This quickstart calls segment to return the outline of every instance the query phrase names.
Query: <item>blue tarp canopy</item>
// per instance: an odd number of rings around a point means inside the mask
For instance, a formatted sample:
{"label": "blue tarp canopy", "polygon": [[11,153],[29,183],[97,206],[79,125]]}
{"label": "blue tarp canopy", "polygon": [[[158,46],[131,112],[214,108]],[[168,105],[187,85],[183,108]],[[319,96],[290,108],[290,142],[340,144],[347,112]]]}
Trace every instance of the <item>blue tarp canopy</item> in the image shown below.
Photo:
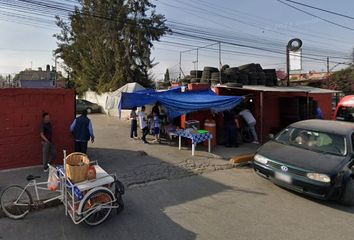
{"label": "blue tarp canopy", "polygon": [[181,92],[180,88],[175,88],[170,90],[162,92],[147,90],[140,91],[133,93],[122,93],[122,95],[119,110],[124,109],[131,109],[134,107],[139,107],[145,105],[150,105],[158,102],[166,108],[170,117],[177,117],[184,114],[201,110],[210,110],[214,112],[219,112],[231,109],[238,105],[243,99],[243,97],[235,96],[220,96],[216,94],[210,89],[202,91],[191,91]]}

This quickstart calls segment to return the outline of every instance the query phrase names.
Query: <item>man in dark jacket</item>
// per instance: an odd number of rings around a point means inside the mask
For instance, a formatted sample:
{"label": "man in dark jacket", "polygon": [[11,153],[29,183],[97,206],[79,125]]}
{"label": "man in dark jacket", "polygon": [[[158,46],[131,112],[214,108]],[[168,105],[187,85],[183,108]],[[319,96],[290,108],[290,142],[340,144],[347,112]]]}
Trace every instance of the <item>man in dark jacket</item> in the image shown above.
{"label": "man in dark jacket", "polygon": [[93,129],[91,121],[87,116],[87,111],[83,110],[82,114],[74,120],[70,127],[70,131],[71,131],[75,138],[75,152],[81,152],[86,154],[87,150],[88,141],[91,139],[92,144],[93,143],[95,138],[93,133]]}
{"label": "man in dark jacket", "polygon": [[56,152],[55,147],[52,140],[52,126],[49,115],[48,113],[43,113],[42,116],[42,122],[40,128],[40,135],[42,143],[43,163],[44,172],[48,172],[48,164],[50,164],[52,160],[56,159]]}
{"label": "man in dark jacket", "polygon": [[225,138],[225,146],[228,147],[238,147],[238,143],[237,140],[238,136],[237,135],[238,133],[236,121],[236,117],[235,113],[231,110],[229,110],[224,112],[224,118]]}

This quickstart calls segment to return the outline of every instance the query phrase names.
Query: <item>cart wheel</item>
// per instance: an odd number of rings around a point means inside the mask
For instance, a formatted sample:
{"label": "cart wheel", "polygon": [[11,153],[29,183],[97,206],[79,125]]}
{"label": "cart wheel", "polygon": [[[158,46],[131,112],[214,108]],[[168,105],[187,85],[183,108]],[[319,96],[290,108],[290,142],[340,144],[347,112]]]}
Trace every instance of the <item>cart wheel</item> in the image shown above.
{"label": "cart wheel", "polygon": [[2,210],[9,218],[16,219],[20,219],[24,217],[29,213],[31,205],[32,205],[32,198],[30,194],[27,190],[20,186],[14,185],[15,186],[10,186],[5,189],[4,190],[1,195],[0,201]]}
{"label": "cart wheel", "polygon": [[107,189],[99,189],[99,190],[92,192],[89,196],[85,198],[81,208],[80,211],[82,214],[82,218],[84,218],[84,222],[89,225],[92,226],[96,226],[102,223],[109,215],[112,209],[113,201],[114,197],[112,192]]}

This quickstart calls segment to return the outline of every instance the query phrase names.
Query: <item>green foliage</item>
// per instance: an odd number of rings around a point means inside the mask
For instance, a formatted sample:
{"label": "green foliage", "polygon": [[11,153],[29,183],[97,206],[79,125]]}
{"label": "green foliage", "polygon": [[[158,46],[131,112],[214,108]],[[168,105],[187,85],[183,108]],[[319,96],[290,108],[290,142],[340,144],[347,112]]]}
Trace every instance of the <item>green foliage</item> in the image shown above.
{"label": "green foliage", "polygon": [[155,5],[151,4],[149,0],[82,0],[78,2],[82,5],[74,11],[70,16],[70,22],[68,23],[57,17],[57,24],[61,29],[61,33],[55,35],[58,47],[55,53],[59,55],[64,61],[67,67],[66,71],[70,72],[71,79],[74,81],[77,92],[81,93],[89,89],[99,92],[103,92],[118,88],[129,82],[137,82],[142,85],[147,87],[151,85],[151,81],[148,72],[153,66],[153,62],[150,58],[153,45],[153,41],[157,41],[170,30],[165,26],[165,16],[155,13]]}
{"label": "green foliage", "polygon": [[352,64],[352,66],[336,72],[331,75],[330,80],[330,88],[341,91],[347,95],[347,94],[351,94],[353,93],[354,75],[354,67]]}

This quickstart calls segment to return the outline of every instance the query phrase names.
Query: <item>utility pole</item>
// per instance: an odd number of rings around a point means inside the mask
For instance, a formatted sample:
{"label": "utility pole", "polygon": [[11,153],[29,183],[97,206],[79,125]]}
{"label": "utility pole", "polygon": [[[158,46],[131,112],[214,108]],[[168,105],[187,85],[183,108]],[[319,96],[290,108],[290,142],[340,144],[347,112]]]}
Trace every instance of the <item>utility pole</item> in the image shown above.
{"label": "utility pole", "polygon": [[219,44],[219,70],[220,68],[219,75],[219,81],[221,85],[222,83],[222,69],[221,54],[221,42],[217,43]]}
{"label": "utility pole", "polygon": [[54,74],[54,86],[58,85],[57,84],[57,58],[59,57],[55,56],[55,67],[54,71],[55,69]]}
{"label": "utility pole", "polygon": [[330,80],[329,82],[330,78],[329,80],[330,76],[330,68],[329,61],[329,57],[327,57],[327,87],[329,87],[329,84]]}
{"label": "utility pole", "polygon": [[289,46],[287,46],[286,49],[286,64],[287,70],[286,68],[287,72],[287,87],[291,86],[290,85],[290,57]]}
{"label": "utility pole", "polygon": [[197,67],[196,65],[196,70],[198,70],[199,56],[199,48],[197,48],[196,52],[197,50],[197,58],[196,63]]}
{"label": "utility pole", "polygon": [[182,57],[182,53],[180,50],[179,63],[179,81],[181,81],[181,76],[182,72],[181,74],[182,70],[181,65]]}

